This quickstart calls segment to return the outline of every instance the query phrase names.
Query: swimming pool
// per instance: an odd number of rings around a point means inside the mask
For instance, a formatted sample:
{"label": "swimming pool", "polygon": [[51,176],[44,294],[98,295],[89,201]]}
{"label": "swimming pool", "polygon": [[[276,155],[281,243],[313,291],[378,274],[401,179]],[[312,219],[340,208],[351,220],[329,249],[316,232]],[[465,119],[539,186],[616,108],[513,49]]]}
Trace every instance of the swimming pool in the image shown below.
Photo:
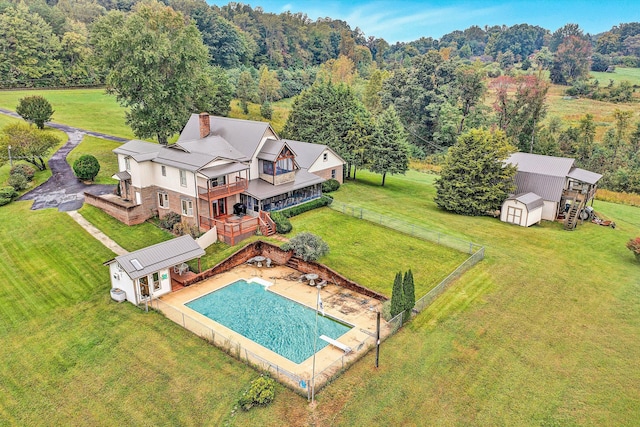
{"label": "swimming pool", "polygon": [[[300,363],[313,355],[316,314],[315,310],[270,291],[262,284],[239,280],[220,289],[188,302],[186,306],[296,363]],[[318,315],[318,336],[324,335],[337,339],[352,327],[331,318]],[[316,345],[318,351],[329,344],[318,338]]]}

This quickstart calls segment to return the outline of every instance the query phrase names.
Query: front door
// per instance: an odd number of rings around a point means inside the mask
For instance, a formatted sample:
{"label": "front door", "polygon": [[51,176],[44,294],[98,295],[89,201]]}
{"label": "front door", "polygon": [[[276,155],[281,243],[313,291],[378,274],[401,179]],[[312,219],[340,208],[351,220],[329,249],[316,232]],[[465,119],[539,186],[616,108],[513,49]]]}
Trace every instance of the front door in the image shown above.
{"label": "front door", "polygon": [[150,296],[149,288],[149,285],[148,276],[144,276],[139,279],[140,292],[141,296],[145,298]]}

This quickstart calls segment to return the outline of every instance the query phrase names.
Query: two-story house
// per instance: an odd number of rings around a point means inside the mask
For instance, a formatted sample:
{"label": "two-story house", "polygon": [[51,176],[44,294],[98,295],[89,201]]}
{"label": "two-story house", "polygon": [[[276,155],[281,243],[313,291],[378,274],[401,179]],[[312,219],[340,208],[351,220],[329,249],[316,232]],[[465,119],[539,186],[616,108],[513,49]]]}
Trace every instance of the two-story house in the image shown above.
{"label": "two-story house", "polygon": [[326,145],[280,139],[269,123],[212,116],[203,113],[192,115],[175,144],[165,146],[133,139],[114,150],[118,158],[119,172],[113,176],[119,180],[118,195],[86,197],[87,202],[97,206],[128,225],[138,224],[155,215],[162,218],[170,212],[178,213],[184,222],[198,226],[202,231],[217,227],[219,237],[230,243],[234,243],[261,228],[267,235],[272,224],[267,212],[288,207],[321,197],[323,182],[330,177],[342,182],[345,161]]}

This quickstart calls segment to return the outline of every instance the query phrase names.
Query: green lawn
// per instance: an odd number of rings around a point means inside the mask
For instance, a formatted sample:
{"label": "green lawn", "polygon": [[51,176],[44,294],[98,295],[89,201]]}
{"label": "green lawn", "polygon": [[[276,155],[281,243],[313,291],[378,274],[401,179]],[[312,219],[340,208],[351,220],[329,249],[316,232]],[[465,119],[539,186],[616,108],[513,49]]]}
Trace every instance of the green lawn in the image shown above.
{"label": "green lawn", "polygon": [[39,95],[45,97],[51,104],[54,110],[52,121],[58,123],[62,123],[79,128],[108,134],[125,138],[135,138],[132,130],[125,122],[125,109],[118,104],[114,96],[106,94],[104,89],[61,89],[49,90],[39,89],[37,90],[8,90],[0,91],[0,107],[15,111],[20,99],[27,96]]}
{"label": "green lawn", "polygon": [[640,68],[616,67],[614,73],[600,72],[590,72],[591,79],[597,79],[601,86],[607,86],[612,79],[616,84],[618,84],[623,81],[629,81],[633,85],[640,85]]}
{"label": "green lawn", "polygon": [[122,145],[122,143],[85,135],[81,143],[68,154],[67,161],[71,167],[79,157],[85,154],[90,154],[96,157],[100,165],[100,170],[94,182],[98,184],[115,184],[119,182],[111,177],[119,171],[117,161],[117,157],[112,150]]}

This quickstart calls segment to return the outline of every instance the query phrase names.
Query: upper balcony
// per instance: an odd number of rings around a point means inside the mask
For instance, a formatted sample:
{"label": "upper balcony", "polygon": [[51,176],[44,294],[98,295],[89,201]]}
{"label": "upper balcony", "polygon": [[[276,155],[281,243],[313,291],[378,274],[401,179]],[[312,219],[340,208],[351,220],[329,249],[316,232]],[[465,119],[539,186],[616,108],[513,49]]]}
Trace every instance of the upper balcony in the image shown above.
{"label": "upper balcony", "polygon": [[235,182],[215,186],[207,188],[206,187],[198,186],[198,197],[205,200],[212,200],[219,199],[241,193],[247,189],[248,185],[248,180],[237,176]]}

